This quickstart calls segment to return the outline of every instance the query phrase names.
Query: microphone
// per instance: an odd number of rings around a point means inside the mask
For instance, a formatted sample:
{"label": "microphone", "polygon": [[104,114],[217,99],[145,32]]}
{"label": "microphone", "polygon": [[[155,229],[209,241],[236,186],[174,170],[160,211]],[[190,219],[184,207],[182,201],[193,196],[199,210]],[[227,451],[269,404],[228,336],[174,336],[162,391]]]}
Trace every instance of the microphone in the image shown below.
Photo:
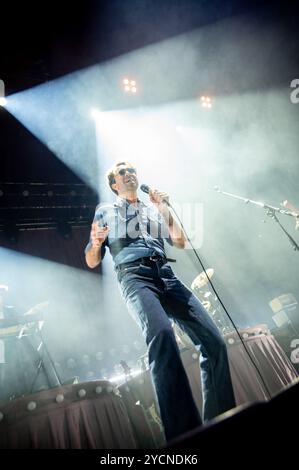
{"label": "microphone", "polygon": [[[149,194],[149,192],[151,189],[148,185],[142,184],[140,187],[141,190],[147,194]],[[170,205],[170,204],[167,200],[163,199],[163,202],[167,204],[169,207]]]}
{"label": "microphone", "polygon": [[142,184],[140,187],[141,190],[146,193],[149,194],[150,189],[148,185]]}

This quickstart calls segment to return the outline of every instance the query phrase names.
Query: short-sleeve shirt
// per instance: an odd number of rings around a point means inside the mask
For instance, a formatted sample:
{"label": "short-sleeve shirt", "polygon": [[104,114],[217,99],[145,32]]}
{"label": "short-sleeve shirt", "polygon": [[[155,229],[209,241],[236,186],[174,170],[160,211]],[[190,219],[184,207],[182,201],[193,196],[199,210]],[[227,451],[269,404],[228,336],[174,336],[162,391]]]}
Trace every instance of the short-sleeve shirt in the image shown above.
{"label": "short-sleeve shirt", "polygon": [[[99,227],[109,226],[109,234],[101,248],[101,258],[105,257],[106,248],[108,247],[113,258],[116,267],[122,264],[135,261],[140,258],[158,255],[166,258],[164,243],[164,238],[171,246],[172,243],[167,224],[154,205],[146,205],[140,201],[136,204],[131,204],[124,198],[118,197],[114,204],[100,204],[96,209],[93,223],[98,223]],[[91,248],[91,239],[86,247],[85,252]]]}

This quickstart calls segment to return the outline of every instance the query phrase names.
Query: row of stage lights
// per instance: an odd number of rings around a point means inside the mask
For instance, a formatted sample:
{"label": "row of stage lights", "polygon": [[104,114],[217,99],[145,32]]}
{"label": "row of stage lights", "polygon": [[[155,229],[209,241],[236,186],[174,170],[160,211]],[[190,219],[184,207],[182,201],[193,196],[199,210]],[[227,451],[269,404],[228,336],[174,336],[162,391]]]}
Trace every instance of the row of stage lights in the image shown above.
{"label": "row of stage lights", "polygon": [[[121,361],[133,375],[140,372],[146,368],[145,364],[143,363],[144,353],[144,347],[140,341],[134,341],[132,349],[128,345],[124,345],[119,349],[111,348],[105,353],[99,350],[95,355],[84,354],[80,357],[70,357],[65,361],[64,366],[75,375],[82,378],[80,380],[94,380],[99,377],[109,379],[113,378],[113,382],[124,374],[124,368],[121,364]],[[133,352],[133,356],[139,355],[138,359],[130,359],[127,355]],[[63,364],[55,364],[60,367]]]}
{"label": "row of stage lights", "polygon": [[[63,195],[54,193],[51,189],[44,194],[39,195],[39,196],[43,196],[47,195],[49,197],[53,197],[54,195],[59,196]],[[24,190],[19,194],[22,195],[24,197],[29,197],[30,195],[35,196],[37,195],[34,193],[31,194],[29,190]],[[63,194],[65,196],[69,195],[70,196],[76,196],[77,194],[78,193],[74,190],[72,190],[68,192]],[[0,189],[0,197],[4,196],[5,194],[4,190]]]}
{"label": "row of stage lights", "polygon": [[[127,355],[133,351],[136,351],[140,353],[144,349],[144,345],[138,341],[134,341],[131,347],[126,344],[117,350],[116,348],[110,348],[106,353],[108,357],[112,357],[123,356],[123,354]],[[71,368],[74,367],[79,363],[86,365],[95,360],[100,362],[103,360],[105,355],[103,351],[97,351],[94,355],[84,354],[79,358],[75,359],[76,358],[70,357],[67,361],[67,366]]]}
{"label": "row of stage lights", "polygon": [[[135,95],[138,91],[137,82],[135,79],[131,79],[127,77],[125,77],[122,81],[122,85],[123,91],[127,94],[131,95]],[[5,88],[3,80],[0,80],[0,106],[5,107],[7,103],[7,99],[5,97]],[[206,109],[208,109],[212,108],[212,98],[209,96],[201,96],[200,100],[201,102],[201,106]]]}
{"label": "row of stage lights", "polygon": [[[103,358],[103,353],[97,353],[95,357],[99,360],[98,365],[94,362],[90,361],[91,357],[87,355],[84,355],[80,358],[75,359],[71,358],[67,359],[65,364],[70,373],[76,376],[79,382],[90,380],[104,379],[114,383],[116,382],[120,382],[129,377],[133,377],[142,373],[149,369],[147,354],[144,354],[137,359],[133,360],[122,360],[117,363],[107,365],[109,364],[100,364]],[[195,361],[198,360],[198,354],[195,350],[190,350],[190,358]],[[61,367],[58,363],[54,365]],[[140,380],[144,380],[141,376]]]}

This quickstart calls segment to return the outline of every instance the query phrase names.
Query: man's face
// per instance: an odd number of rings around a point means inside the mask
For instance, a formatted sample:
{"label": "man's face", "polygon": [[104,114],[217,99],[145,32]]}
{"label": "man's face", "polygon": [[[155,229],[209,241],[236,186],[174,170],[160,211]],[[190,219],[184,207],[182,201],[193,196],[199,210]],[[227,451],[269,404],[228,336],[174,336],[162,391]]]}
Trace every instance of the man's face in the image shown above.
{"label": "man's face", "polygon": [[113,186],[112,184],[113,189],[117,190],[119,194],[129,191],[136,191],[139,185],[135,168],[124,164],[117,167],[114,174],[115,182]]}

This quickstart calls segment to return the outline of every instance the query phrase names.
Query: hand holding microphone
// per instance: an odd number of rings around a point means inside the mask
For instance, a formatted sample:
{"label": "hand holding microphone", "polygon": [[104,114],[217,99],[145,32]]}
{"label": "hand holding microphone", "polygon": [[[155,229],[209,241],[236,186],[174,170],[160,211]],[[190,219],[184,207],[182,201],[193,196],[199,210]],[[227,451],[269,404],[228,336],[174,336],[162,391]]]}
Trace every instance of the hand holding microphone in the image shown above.
{"label": "hand holding microphone", "polygon": [[158,205],[164,203],[169,206],[170,206],[169,200],[169,196],[166,192],[162,192],[155,189],[155,190],[152,189],[148,186],[144,184],[143,183],[140,187],[141,190],[149,195],[151,202]]}

